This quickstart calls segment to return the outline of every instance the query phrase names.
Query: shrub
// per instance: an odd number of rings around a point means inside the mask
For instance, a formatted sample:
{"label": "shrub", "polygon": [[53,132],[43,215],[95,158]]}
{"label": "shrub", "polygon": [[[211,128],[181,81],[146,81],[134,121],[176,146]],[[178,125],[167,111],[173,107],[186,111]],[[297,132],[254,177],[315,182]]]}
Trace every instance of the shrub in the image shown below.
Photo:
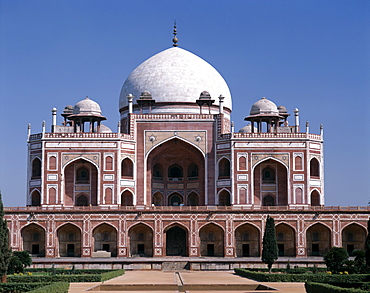
{"label": "shrub", "polygon": [[29,253],[26,251],[14,251],[10,260],[7,273],[9,274],[18,273],[23,273],[26,267],[31,265],[32,264],[32,260]]}
{"label": "shrub", "polygon": [[18,293],[27,292],[35,289],[49,284],[50,283],[43,283],[39,282],[37,283],[0,283],[0,292],[3,293],[7,293],[9,292],[14,293]]}
{"label": "shrub", "polygon": [[305,285],[306,292],[309,293],[325,292],[326,293],[364,293],[364,291],[359,289],[342,288],[328,284],[316,283],[310,282],[306,282]]}
{"label": "shrub", "polygon": [[67,282],[58,282],[46,286],[40,287],[39,288],[28,292],[29,293],[68,293],[69,287],[69,283]]}
{"label": "shrub", "polygon": [[345,262],[348,261],[348,257],[349,257],[348,253],[344,248],[340,247],[332,247],[329,251],[324,257],[324,261],[328,269],[334,273],[338,273],[343,270]]}

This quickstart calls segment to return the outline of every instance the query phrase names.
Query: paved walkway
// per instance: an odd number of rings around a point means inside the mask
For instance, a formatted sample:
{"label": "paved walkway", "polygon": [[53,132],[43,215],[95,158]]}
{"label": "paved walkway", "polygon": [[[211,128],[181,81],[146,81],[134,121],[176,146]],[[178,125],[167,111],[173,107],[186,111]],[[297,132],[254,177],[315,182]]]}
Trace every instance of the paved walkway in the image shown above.
{"label": "paved walkway", "polygon": [[[280,291],[278,293],[305,293],[304,283],[262,283],[236,275],[232,272],[208,271],[188,271],[174,272],[152,271],[127,271],[124,275],[107,281],[103,283],[71,283],[69,293],[80,293],[88,291],[111,292],[118,292],[141,293],[150,291],[152,293],[178,293],[182,292],[191,293],[224,293],[228,292],[233,293],[262,292],[272,292],[267,287],[273,288]],[[253,291],[258,287],[258,291]]]}

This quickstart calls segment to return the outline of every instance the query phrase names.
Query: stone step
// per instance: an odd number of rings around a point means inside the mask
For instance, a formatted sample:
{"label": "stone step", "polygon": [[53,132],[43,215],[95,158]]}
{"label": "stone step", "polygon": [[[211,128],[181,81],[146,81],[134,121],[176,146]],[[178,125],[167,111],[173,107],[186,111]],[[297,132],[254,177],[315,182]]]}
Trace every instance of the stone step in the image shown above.
{"label": "stone step", "polygon": [[166,261],[162,263],[162,270],[165,271],[178,271],[189,270],[189,262],[187,261]]}

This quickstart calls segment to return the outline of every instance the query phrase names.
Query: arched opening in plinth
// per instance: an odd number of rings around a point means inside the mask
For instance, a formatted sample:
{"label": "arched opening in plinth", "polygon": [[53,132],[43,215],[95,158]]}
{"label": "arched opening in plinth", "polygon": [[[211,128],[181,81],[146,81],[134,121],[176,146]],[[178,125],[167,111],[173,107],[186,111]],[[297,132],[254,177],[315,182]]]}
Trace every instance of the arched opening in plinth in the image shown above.
{"label": "arched opening in plinth", "polygon": [[236,257],[260,257],[260,231],[254,226],[250,224],[244,224],[240,226],[235,230],[235,239]]}
{"label": "arched opening in plinth", "polygon": [[134,256],[151,257],[153,256],[153,234],[152,229],[147,226],[143,224],[138,224],[131,228],[130,229],[128,235],[129,236],[130,250],[130,256]]}
{"label": "arched opening in plinth", "polygon": [[221,227],[211,223],[206,225],[201,228],[199,232],[200,242],[200,250],[201,256],[209,256],[224,257],[224,233]]}
{"label": "arched opening in plinth", "polygon": [[43,228],[36,224],[30,224],[22,229],[21,231],[21,235],[23,243],[23,250],[28,252],[33,256],[40,257],[44,257],[45,255],[45,231]]}
{"label": "arched opening in plinth", "polygon": [[[163,202],[164,205],[174,205],[182,203],[185,204],[186,196],[189,192],[195,191],[198,195],[197,205],[205,205],[205,160],[203,154],[200,149],[189,143],[177,137],[171,139],[156,146],[149,154],[147,160],[147,198],[152,200],[152,204],[157,205],[154,195],[156,191],[164,195]],[[173,193],[177,193],[177,199]]]}
{"label": "arched opening in plinth", "polygon": [[59,246],[59,256],[62,257],[80,257],[81,255],[81,232],[79,228],[74,225],[70,224],[66,224],[64,225],[58,229],[57,234]]}
{"label": "arched opening in plinth", "polygon": [[288,256],[296,256],[295,234],[295,232],[293,228],[288,225],[281,223],[283,224],[278,224],[276,227],[276,236],[278,248],[278,251],[279,257]]}
{"label": "arched opening in plinth", "polygon": [[342,231],[342,247],[347,250],[348,254],[352,256],[354,250],[359,249],[363,250],[364,248],[365,241],[366,237],[366,229],[357,224],[353,223],[345,227]]}
{"label": "arched opening in plinth", "polygon": [[323,256],[328,252],[331,247],[331,233],[329,228],[323,225],[318,223],[308,228],[306,232],[306,238],[307,244],[306,242],[307,254],[309,256]]}
{"label": "arched opening in plinth", "polygon": [[112,257],[116,257],[117,255],[117,230],[113,227],[107,224],[102,224],[98,226],[93,230],[94,246],[94,251],[103,251],[110,252]]}
{"label": "arched opening in plinth", "polygon": [[187,235],[187,231],[179,226],[176,225],[166,230],[166,255],[169,256],[187,256],[188,254]]}

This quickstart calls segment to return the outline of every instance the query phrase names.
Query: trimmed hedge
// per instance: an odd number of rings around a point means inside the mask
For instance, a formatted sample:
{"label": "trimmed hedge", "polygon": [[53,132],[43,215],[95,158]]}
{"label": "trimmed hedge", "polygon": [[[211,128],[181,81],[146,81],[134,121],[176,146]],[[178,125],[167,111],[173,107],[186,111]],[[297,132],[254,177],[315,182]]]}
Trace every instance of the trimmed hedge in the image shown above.
{"label": "trimmed hedge", "polygon": [[343,275],[330,275],[323,273],[311,274],[273,274],[257,272],[253,272],[245,269],[235,268],[234,270],[236,274],[245,277],[258,281],[265,282],[308,282],[327,283],[331,282],[344,283],[353,283],[370,282],[370,275],[361,274]]}
{"label": "trimmed hedge", "polygon": [[329,284],[315,283],[311,282],[307,282],[306,284],[305,282],[305,288],[307,293],[315,293],[319,292],[332,293],[360,293],[369,292],[358,289],[348,288],[343,288],[335,286]]}
{"label": "trimmed hedge", "polygon": [[3,293],[10,293],[8,292],[14,293],[18,293],[27,292],[49,284],[50,283],[43,283],[40,282],[36,283],[0,283],[0,292]]}
{"label": "trimmed hedge", "polygon": [[102,274],[88,274],[80,275],[68,274],[64,275],[60,274],[43,276],[32,276],[26,275],[20,276],[18,275],[8,276],[8,283],[21,283],[44,282],[50,282],[48,283],[55,282],[101,282],[124,274],[125,270],[110,270]]}
{"label": "trimmed hedge", "polygon": [[[327,272],[327,268],[309,267],[300,267],[296,268],[291,268],[289,272],[289,273],[294,274],[301,274],[309,272]],[[265,268],[248,268],[247,270],[255,272],[268,272],[269,270]],[[272,272],[280,272],[287,273],[287,269],[285,268],[272,268]]]}
{"label": "trimmed hedge", "polygon": [[346,288],[354,288],[369,291],[370,293],[370,282],[351,283],[335,282],[337,283],[331,282],[329,284],[334,286]]}
{"label": "trimmed hedge", "polygon": [[29,293],[68,293],[69,287],[69,283],[67,282],[59,282],[55,283],[45,286],[39,288],[28,292]]}
{"label": "trimmed hedge", "polygon": [[113,271],[110,269],[74,269],[52,268],[27,268],[26,270],[25,268],[25,273],[30,272],[34,273],[35,272],[42,272],[60,274],[100,274]]}

